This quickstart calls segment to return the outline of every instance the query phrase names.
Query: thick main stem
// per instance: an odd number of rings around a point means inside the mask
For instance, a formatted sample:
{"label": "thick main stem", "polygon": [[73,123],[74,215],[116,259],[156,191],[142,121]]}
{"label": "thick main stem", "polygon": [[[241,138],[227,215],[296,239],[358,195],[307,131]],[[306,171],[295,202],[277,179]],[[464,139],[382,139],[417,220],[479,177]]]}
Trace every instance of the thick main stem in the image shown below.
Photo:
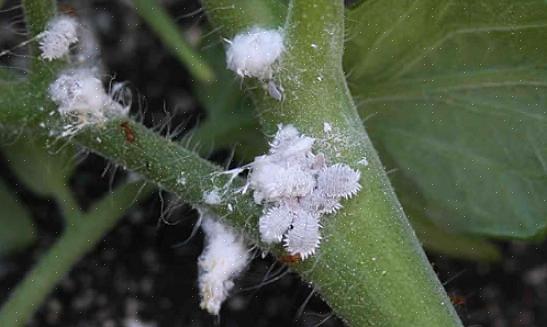
{"label": "thick main stem", "polygon": [[[284,28],[286,52],[282,58],[279,70],[274,79],[285,91],[282,103],[272,99],[260,88],[256,88],[253,95],[265,133],[271,134],[279,123],[295,125],[300,131],[317,139],[317,150],[324,153],[330,162],[343,162],[361,170],[363,189],[356,198],[345,203],[343,212],[324,220],[323,241],[316,257],[295,268],[314,285],[339,316],[353,326],[461,326],[460,322],[443,288],[432,269],[392,189],[378,157],[363,127],[346,85],[342,64],[344,25],[344,8],[342,0],[292,0]],[[209,11],[213,22],[220,26],[233,26],[221,12]],[[220,5],[215,0],[208,0],[204,4],[215,7]],[[272,23],[257,21],[253,24],[268,27]],[[225,6],[232,1],[218,0]],[[240,26],[242,31],[253,26]],[[239,11],[241,15],[249,18],[245,12]]]}

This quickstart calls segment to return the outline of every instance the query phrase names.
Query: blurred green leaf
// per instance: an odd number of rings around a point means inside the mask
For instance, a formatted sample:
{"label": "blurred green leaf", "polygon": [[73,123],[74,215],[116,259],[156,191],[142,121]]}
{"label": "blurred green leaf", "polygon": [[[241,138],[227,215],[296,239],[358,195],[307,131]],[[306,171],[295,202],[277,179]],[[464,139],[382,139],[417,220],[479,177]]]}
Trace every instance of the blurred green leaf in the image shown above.
{"label": "blurred green leaf", "polygon": [[473,0],[449,1],[425,0],[368,0],[349,13],[349,38],[345,60],[353,94],[357,96],[370,136],[388,167],[399,169],[390,176],[404,206],[419,203],[419,214],[450,230],[504,238],[528,238],[544,236],[547,225],[547,54],[547,5],[545,1]]}
{"label": "blurred green leaf", "polygon": [[251,106],[250,99],[244,97],[241,87],[241,82],[231,71],[227,70],[222,45],[214,46],[204,51],[205,58],[212,64],[216,78],[212,83],[196,83],[195,93],[200,103],[206,111],[206,118],[191,135],[192,142],[197,145],[201,154],[205,156],[211,151],[222,149],[231,149],[235,147],[235,154],[237,158],[246,161],[251,160],[257,155],[265,150],[266,146],[265,139],[260,130],[258,123]]}
{"label": "blurred green leaf", "polygon": [[0,181],[0,212],[0,257],[30,245],[35,241],[36,235],[36,231],[29,212],[19,201],[18,197],[7,187],[3,181]]}
{"label": "blurred green leaf", "polygon": [[411,211],[407,210],[406,212],[415,231],[422,244],[427,250],[441,255],[445,255],[456,258],[475,261],[494,262],[501,260],[501,253],[497,247],[491,243],[480,238],[450,233],[434,225],[430,220],[418,215],[414,215]]}
{"label": "blurred green leaf", "polygon": [[21,135],[14,142],[2,144],[1,149],[15,174],[20,181],[27,187],[38,195],[55,197],[60,196],[64,196],[69,179],[75,167],[75,163],[74,159],[75,153],[73,148],[68,144],[57,144],[48,146],[40,140],[33,139],[25,135]]}

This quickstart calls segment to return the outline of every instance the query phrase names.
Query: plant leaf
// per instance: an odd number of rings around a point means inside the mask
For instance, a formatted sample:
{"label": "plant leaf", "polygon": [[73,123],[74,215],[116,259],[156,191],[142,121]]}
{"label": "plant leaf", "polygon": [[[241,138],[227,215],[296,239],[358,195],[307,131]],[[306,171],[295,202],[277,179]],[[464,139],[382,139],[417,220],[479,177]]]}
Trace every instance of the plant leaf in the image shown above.
{"label": "plant leaf", "polygon": [[431,252],[456,258],[475,261],[490,262],[498,262],[502,257],[501,253],[497,247],[491,243],[485,240],[479,238],[450,233],[434,225],[430,220],[406,210],[409,219],[418,237],[425,249]]}
{"label": "plant leaf", "polygon": [[198,144],[198,148],[201,155],[206,156],[212,151],[234,147],[236,157],[247,162],[266,149],[266,142],[260,131],[258,122],[252,111],[250,99],[243,96],[241,90],[241,82],[231,71],[227,70],[222,46],[214,46],[204,51],[204,56],[212,65],[216,77],[214,81],[209,83],[196,83],[195,93],[200,103],[205,109],[207,116],[201,125],[191,133],[191,139],[194,144]]}
{"label": "plant leaf", "polygon": [[421,0],[412,1],[390,0],[368,0],[349,13],[349,40],[345,60],[352,91],[361,101],[361,115],[365,118],[370,135],[386,164],[400,171],[390,176],[404,206],[419,202],[422,215],[431,219],[437,224],[457,231],[506,238],[530,238],[544,235],[547,225],[547,69],[547,5],[545,1],[473,0],[449,1]]}
{"label": "plant leaf", "polygon": [[7,187],[3,181],[0,181],[0,207],[2,208],[0,211],[0,257],[1,257],[14,251],[19,250],[33,243],[36,238],[36,231],[29,212],[19,201],[18,197]]}
{"label": "plant leaf", "polygon": [[1,148],[12,169],[20,181],[36,194],[47,197],[49,196],[54,197],[65,192],[68,181],[75,167],[74,154],[74,149],[69,145],[46,146],[45,142],[28,137],[24,135],[17,138],[15,142],[3,144]]}

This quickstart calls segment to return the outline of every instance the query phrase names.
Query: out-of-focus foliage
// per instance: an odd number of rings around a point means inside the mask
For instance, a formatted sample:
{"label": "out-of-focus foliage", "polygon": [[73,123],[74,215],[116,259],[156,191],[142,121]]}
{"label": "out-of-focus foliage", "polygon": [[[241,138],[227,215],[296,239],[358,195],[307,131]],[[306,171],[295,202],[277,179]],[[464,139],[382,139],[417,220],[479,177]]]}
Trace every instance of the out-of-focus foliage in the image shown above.
{"label": "out-of-focus foliage", "polygon": [[50,197],[55,197],[65,192],[68,181],[75,167],[74,152],[72,146],[68,145],[58,144],[47,147],[44,142],[37,140],[33,140],[28,137],[21,136],[14,142],[8,144],[2,145],[2,150],[11,168],[19,180],[32,191],[38,195]]}
{"label": "out-of-focus foliage", "polygon": [[543,1],[500,1],[368,0],[348,13],[348,39],[345,61],[352,92],[360,101],[360,109],[370,135],[387,167],[399,169],[390,176],[404,206],[432,220],[437,224],[455,231],[505,238],[530,238],[543,236],[547,226],[547,4]]}
{"label": "out-of-focus foliage", "polygon": [[219,45],[206,49],[205,55],[214,68],[216,79],[211,83],[200,83],[196,85],[195,92],[200,103],[206,111],[206,116],[203,122],[191,135],[192,139],[196,142],[203,155],[212,150],[226,148],[234,148],[238,160],[250,161],[261,152],[266,151],[266,144],[265,139],[260,130],[258,122],[253,113],[250,99],[241,96],[241,82],[233,73],[226,69],[223,47]]}
{"label": "out-of-focus foliage", "polygon": [[20,203],[18,198],[9,187],[0,181],[0,257],[16,250],[21,249],[31,244],[36,239],[36,232],[29,213],[25,206]]}

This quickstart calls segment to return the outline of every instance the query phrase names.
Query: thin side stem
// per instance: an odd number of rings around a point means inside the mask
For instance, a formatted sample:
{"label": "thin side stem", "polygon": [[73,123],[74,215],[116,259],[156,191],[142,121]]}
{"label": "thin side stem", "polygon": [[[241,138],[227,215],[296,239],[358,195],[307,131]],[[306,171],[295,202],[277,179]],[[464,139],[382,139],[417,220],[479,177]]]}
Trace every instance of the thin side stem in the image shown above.
{"label": "thin side stem", "polygon": [[40,260],[37,264],[17,286],[0,311],[0,326],[8,326],[13,327],[24,326],[54,287],[86,253],[90,251],[116,223],[130,207],[134,205],[137,200],[143,198],[154,189],[148,185],[143,188],[143,184],[139,182],[125,185],[114,191],[98,203],[94,210],[85,215],[81,221],[74,227],[66,230],[65,232]]}
{"label": "thin side stem", "polygon": [[[26,22],[26,26],[29,32],[31,38],[36,38],[44,31],[49,21],[56,13],[56,0],[22,0],[22,3]],[[46,67],[40,59],[38,53],[38,42],[31,42],[31,49],[30,54],[31,58],[31,69],[32,75],[55,71],[60,64],[59,62],[50,64],[50,67]]]}
{"label": "thin side stem", "polygon": [[[165,190],[172,192],[191,205],[205,205],[202,194],[217,189],[222,193],[223,204],[211,209],[237,227],[244,229],[249,239],[258,241],[256,225],[261,208],[256,205],[248,194],[242,194],[237,191],[245,182],[239,178],[234,178],[229,174],[222,173],[222,168],[200,157],[192,151],[155,133],[141,124],[129,119],[114,119],[100,126],[91,126],[84,129],[70,139],[70,141],[105,157],[117,164],[138,173],[150,181],[155,183]],[[54,110],[54,106],[42,91],[42,98],[8,97],[0,99],[0,119],[4,128],[15,129],[25,127],[34,129],[36,134],[47,138],[47,130],[62,124],[62,119],[56,114],[48,114]],[[27,94],[34,89],[30,86],[17,90],[22,94]],[[126,133],[130,129],[134,139],[128,141]],[[35,110],[40,105],[44,110]],[[47,128],[39,128],[40,124]]]}
{"label": "thin side stem", "polygon": [[197,80],[204,82],[209,82],[214,79],[214,75],[213,71],[205,61],[185,40],[173,20],[156,0],[133,0],[136,9],[139,14],[156,33],[162,41],[177,57]]}
{"label": "thin side stem", "polygon": [[61,209],[64,220],[67,228],[72,228],[76,226],[81,219],[82,212],[78,203],[72,192],[67,185],[62,185],[57,188],[55,194],[56,199],[58,204]]}
{"label": "thin side stem", "polygon": [[54,16],[56,9],[56,1],[52,0],[22,0],[22,4],[24,9],[27,27],[30,33],[31,37],[35,37],[43,32],[50,18]]}

